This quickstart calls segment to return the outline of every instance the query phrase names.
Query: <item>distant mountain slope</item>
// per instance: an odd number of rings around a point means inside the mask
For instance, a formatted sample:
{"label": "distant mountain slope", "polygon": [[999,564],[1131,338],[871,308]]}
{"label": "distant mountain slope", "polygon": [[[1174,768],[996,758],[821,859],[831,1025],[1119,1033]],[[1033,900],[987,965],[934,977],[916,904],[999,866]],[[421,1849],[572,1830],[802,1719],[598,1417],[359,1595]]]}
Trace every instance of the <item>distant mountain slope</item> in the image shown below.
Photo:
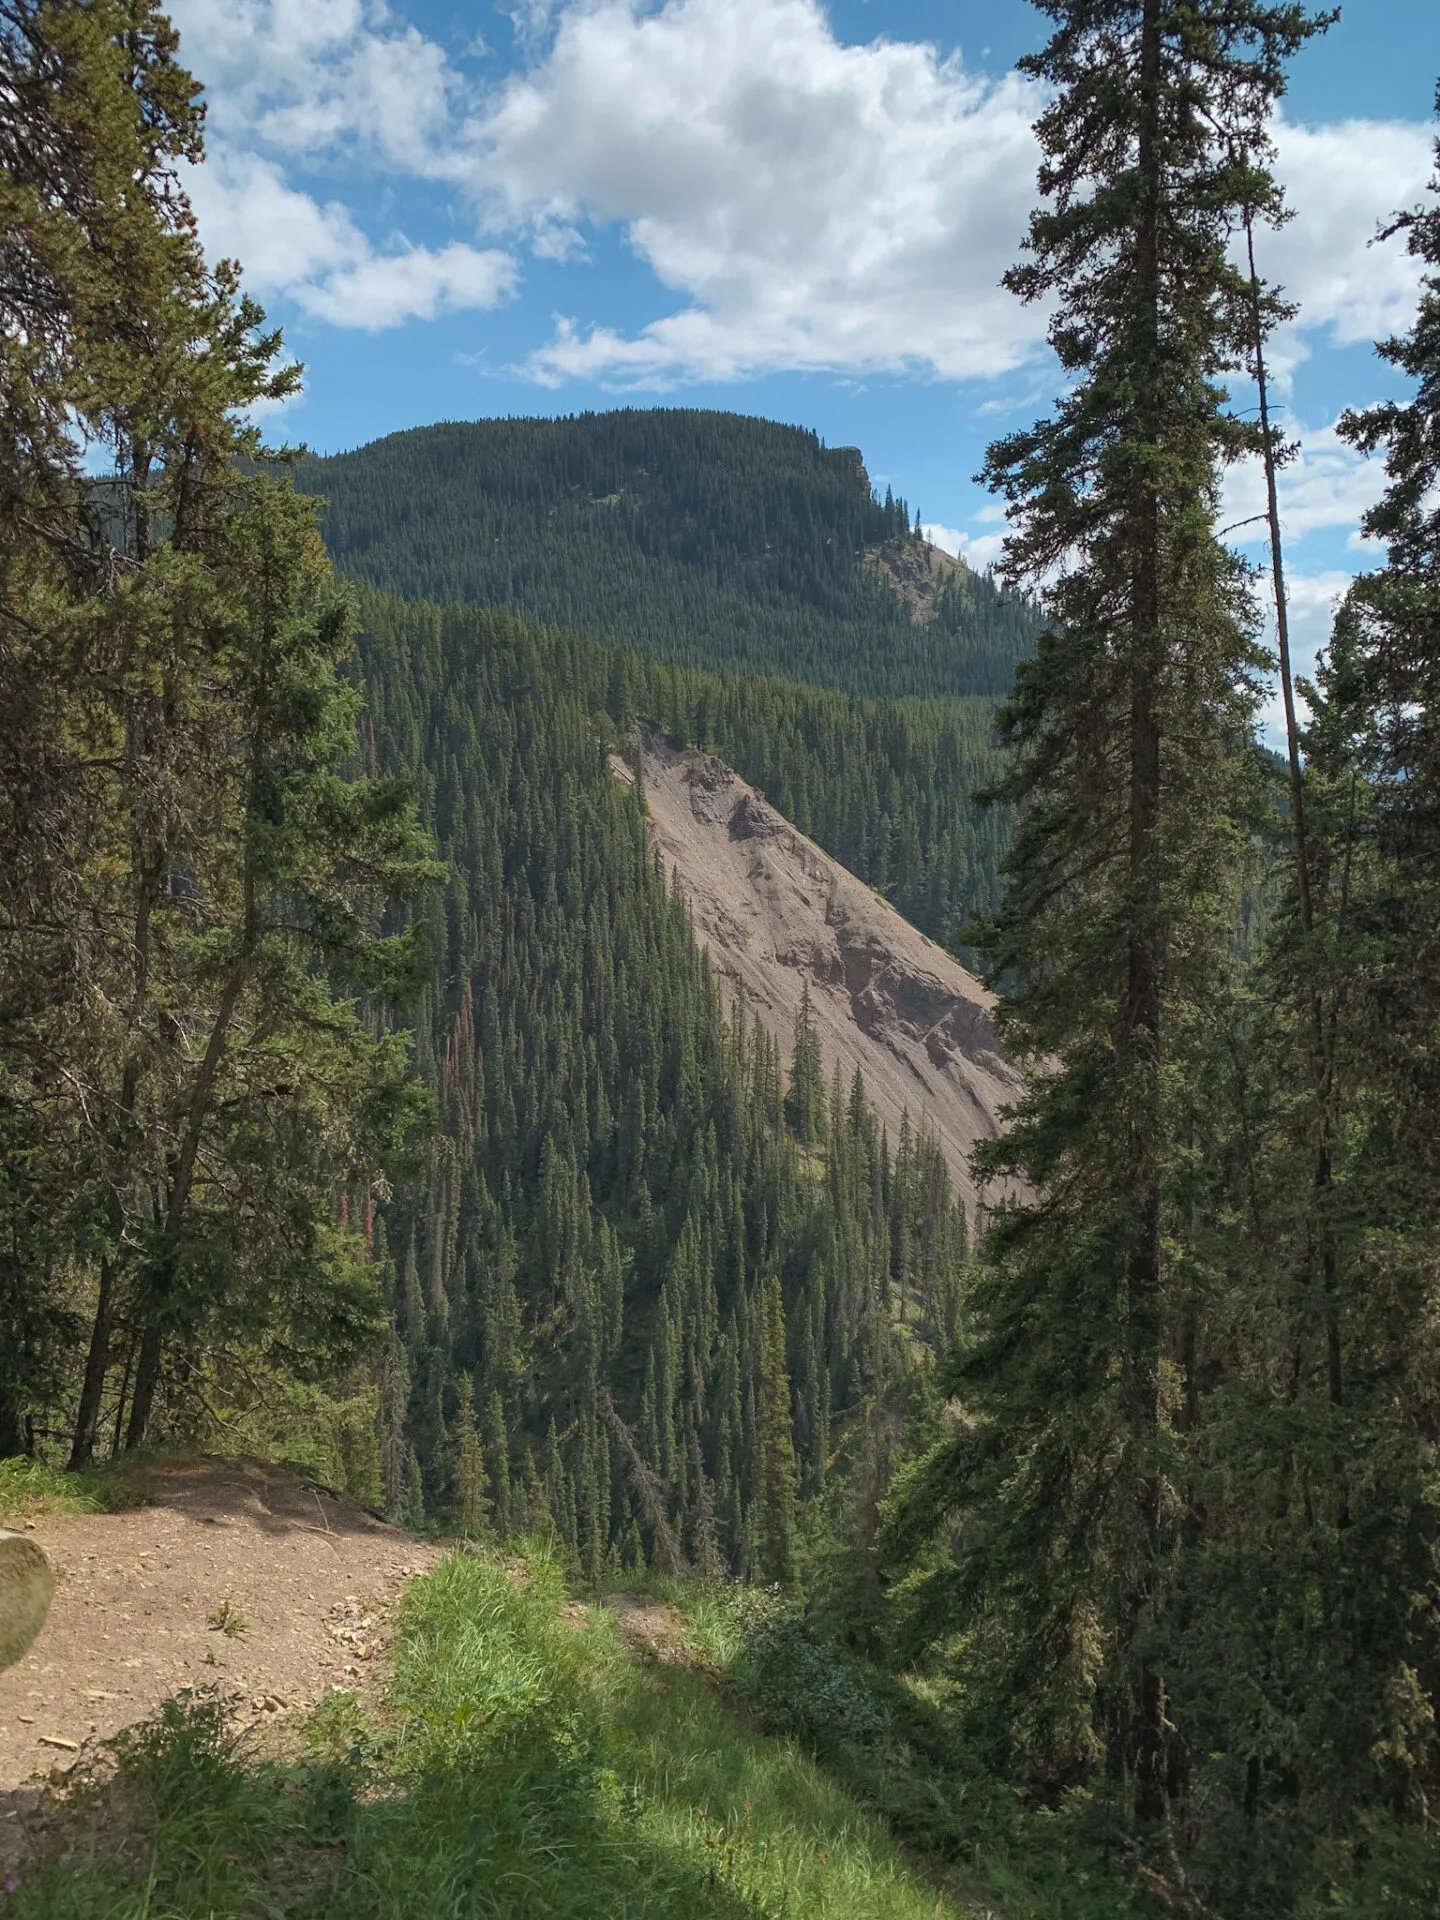
{"label": "distant mountain slope", "polygon": [[[968,1163],[974,1144],[1000,1132],[1000,1109],[1018,1095],[1019,1077],[996,1037],[993,995],[873,891],[829,858],[716,757],[675,751],[650,732],[640,746],[640,765],[652,835],[689,906],[697,941],[708,947],[712,968],[729,987],[742,989],[748,1004],[788,1054],[804,986],[808,986],[827,1079],[838,1065],[846,1091],[858,1068],[874,1108],[896,1142],[906,1113],[913,1131],[922,1126],[934,1135],[971,1217],[979,1197]],[[619,776],[633,781],[631,768],[618,758],[612,762]]]}
{"label": "distant mountain slope", "polygon": [[444,424],[397,434],[347,454],[297,462],[296,485],[329,498],[323,531],[339,567],[354,578],[405,597],[500,607],[683,663],[768,672],[867,693],[1004,695],[1032,640],[1035,622],[1029,606],[969,570],[945,564],[945,591],[918,597],[905,583],[938,572],[930,550],[910,533],[906,502],[875,497],[857,448],[828,449],[809,431],[733,414],[700,410],[624,410],[562,419],[509,419]]}

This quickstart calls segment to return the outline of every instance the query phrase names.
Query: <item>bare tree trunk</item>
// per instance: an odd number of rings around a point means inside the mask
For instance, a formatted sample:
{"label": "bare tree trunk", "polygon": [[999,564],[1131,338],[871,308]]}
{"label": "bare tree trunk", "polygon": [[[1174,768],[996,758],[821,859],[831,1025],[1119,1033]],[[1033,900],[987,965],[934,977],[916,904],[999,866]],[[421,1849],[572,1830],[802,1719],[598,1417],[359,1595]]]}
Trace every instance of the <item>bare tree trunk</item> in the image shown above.
{"label": "bare tree trunk", "polygon": [[[1315,923],[1311,848],[1306,824],[1304,788],[1289,631],[1275,452],[1271,430],[1259,278],[1256,267],[1252,217],[1247,209],[1245,224],[1254,334],[1255,376],[1257,383],[1279,665],[1286,731],[1291,809],[1291,837],[1302,929],[1307,942],[1313,941]],[[1334,1406],[1343,1404],[1344,1368],[1338,1317],[1339,1261],[1333,1230],[1328,1219],[1329,1196],[1333,1185],[1334,1115],[1334,1058],[1320,986],[1313,978],[1309,1007],[1312,1027],[1316,1138],[1312,1188],[1315,1200],[1314,1231],[1318,1245],[1325,1328],[1327,1396]]]}
{"label": "bare tree trunk", "polygon": [[[1124,1065],[1140,1082],[1132,1097],[1131,1179],[1135,1210],[1126,1273],[1127,1310],[1126,1367],[1131,1438],[1145,1460],[1139,1491],[1147,1571],[1154,1569],[1160,1556],[1161,1492],[1153,1461],[1160,1420],[1162,1341],[1162,1217],[1160,1171],[1156,1156],[1164,957],[1157,919],[1162,787],[1162,746],[1159,708],[1162,623],[1160,504],[1152,481],[1144,479],[1136,513],[1139,553],[1132,605],[1134,651],[1130,739],[1129,892],[1135,922],[1130,936],[1121,1044]],[[1161,29],[1159,0],[1145,0],[1141,26],[1141,110],[1138,163],[1144,200],[1137,237],[1137,273],[1149,321],[1151,348],[1159,352],[1159,287]],[[1159,1821],[1165,1814],[1167,1776],[1165,1682],[1147,1660],[1138,1676],[1132,1758],[1136,1787],[1135,1812],[1142,1821]],[[1159,436],[1153,423],[1146,434],[1151,443]]]}

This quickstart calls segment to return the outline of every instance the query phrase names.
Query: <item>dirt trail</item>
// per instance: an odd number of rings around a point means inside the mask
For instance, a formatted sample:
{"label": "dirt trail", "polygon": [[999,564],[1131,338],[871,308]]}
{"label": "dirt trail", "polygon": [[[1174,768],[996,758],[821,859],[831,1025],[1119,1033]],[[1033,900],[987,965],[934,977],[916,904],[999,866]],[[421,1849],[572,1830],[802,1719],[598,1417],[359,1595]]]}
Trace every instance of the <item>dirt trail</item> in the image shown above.
{"label": "dirt trail", "polygon": [[666,1665],[696,1665],[688,1650],[686,1622],[669,1604],[645,1593],[623,1591],[607,1595],[597,1604],[616,1613],[620,1631],[633,1650]]}
{"label": "dirt trail", "polygon": [[241,1697],[241,1724],[279,1724],[309,1708],[331,1685],[365,1692],[383,1672],[393,1602],[408,1579],[436,1564],[441,1551],[288,1476],[244,1460],[154,1469],[149,1490],[153,1505],[115,1514],[46,1517],[21,1525],[45,1550],[58,1577],[50,1616],[28,1655],[0,1677],[0,1854],[15,1801],[5,1790],[73,1763],[80,1748],[144,1717],[178,1689],[212,1684]]}
{"label": "dirt trail", "polygon": [[[1001,1110],[1019,1092],[1019,1074],[998,1043],[994,996],[878,895],[820,850],[722,762],[709,755],[674,752],[653,734],[643,741],[643,775],[652,833],[669,869],[677,871],[697,932],[720,979],[743,993],[788,1058],[803,986],[808,982],[827,1078],[838,1063],[846,1091],[857,1066],[894,1147],[903,1113],[935,1134],[972,1219],[979,1195],[968,1165],[975,1144],[1000,1132]],[[624,762],[616,759],[617,777],[633,778]]]}

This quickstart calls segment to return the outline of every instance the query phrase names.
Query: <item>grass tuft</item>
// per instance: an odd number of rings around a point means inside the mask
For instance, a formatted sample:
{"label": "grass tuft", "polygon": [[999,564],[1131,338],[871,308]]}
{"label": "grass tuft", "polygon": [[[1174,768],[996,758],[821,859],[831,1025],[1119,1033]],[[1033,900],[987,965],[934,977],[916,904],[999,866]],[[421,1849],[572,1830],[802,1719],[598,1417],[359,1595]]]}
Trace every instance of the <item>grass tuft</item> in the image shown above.
{"label": "grass tuft", "polygon": [[227,1599],[219,1604],[209,1615],[207,1621],[208,1629],[232,1638],[243,1637],[248,1631],[249,1624],[246,1615],[238,1609]]}
{"label": "grass tuft", "polygon": [[105,1511],[105,1505],[98,1476],[63,1473],[40,1462],[25,1458],[0,1459],[0,1523],[52,1514],[87,1514]]}
{"label": "grass tuft", "polygon": [[129,1463],[81,1473],[66,1472],[27,1457],[0,1459],[0,1525],[50,1515],[91,1514],[126,1510],[146,1503],[145,1471]]}

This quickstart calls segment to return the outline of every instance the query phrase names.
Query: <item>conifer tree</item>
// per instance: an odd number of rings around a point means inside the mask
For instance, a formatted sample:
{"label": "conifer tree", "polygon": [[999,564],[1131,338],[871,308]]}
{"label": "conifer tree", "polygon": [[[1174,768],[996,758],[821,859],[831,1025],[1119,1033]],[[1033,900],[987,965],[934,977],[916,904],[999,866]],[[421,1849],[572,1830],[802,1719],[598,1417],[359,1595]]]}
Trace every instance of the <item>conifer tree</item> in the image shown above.
{"label": "conifer tree", "polygon": [[789,1584],[795,1577],[795,1513],[798,1479],[791,1424],[790,1389],[786,1360],[785,1312],[778,1278],[771,1278],[763,1288],[760,1304],[762,1314],[760,1388],[758,1418],[759,1480],[757,1527],[757,1558],[760,1575],[767,1581]]}
{"label": "conifer tree", "polygon": [[457,1381],[457,1410],[452,1427],[452,1443],[454,1459],[452,1508],[454,1524],[465,1537],[476,1537],[483,1529],[490,1510],[482,1448],[476,1422],[472,1379],[462,1372]]}
{"label": "conifer tree", "polygon": [[486,1402],[483,1433],[483,1447],[485,1474],[490,1493],[492,1523],[496,1533],[503,1538],[512,1525],[509,1459],[509,1446],[502,1401],[498,1389],[492,1389]]}
{"label": "conifer tree", "polygon": [[[340,669],[349,627],[307,504],[252,465],[263,450],[247,409],[293,392],[298,379],[230,263],[206,265],[181,179],[202,154],[198,85],[178,62],[175,30],[150,0],[8,0],[0,10],[0,191],[6,265],[0,297],[0,1127],[0,1232],[32,1222],[0,1301],[0,1350],[24,1357],[24,1375],[0,1361],[0,1446],[12,1447],[46,1363],[34,1334],[50,1320],[75,1341],[77,1303],[87,1307],[88,1354],[73,1415],[72,1462],[83,1466],[95,1447],[107,1384],[117,1373],[129,1397],[127,1437],[144,1438],[168,1362],[176,1412],[203,1348],[332,1369],[378,1331],[375,1291],[357,1235],[332,1216],[405,1107],[406,1042],[361,1027],[353,998],[397,986],[371,936],[388,889],[381,870],[419,850],[399,785],[341,779],[355,744],[356,700]],[[112,467],[101,480],[89,470],[98,450]],[[49,1296],[65,1273],[64,1310]]]}
{"label": "conifer tree", "polygon": [[798,1140],[805,1146],[816,1146],[823,1140],[825,1132],[825,1098],[822,1053],[815,1024],[807,977],[802,983],[802,996],[795,1023],[789,1086],[785,1102],[787,1118]]}
{"label": "conifer tree", "polygon": [[[1249,1504],[1216,1510],[1227,1583],[1207,1639],[1254,1676],[1235,1736],[1247,1753],[1246,1807],[1252,1826],[1285,1825],[1299,1781],[1315,1852],[1361,1838],[1381,1808],[1412,1820],[1435,1789],[1440,1754],[1435,1734],[1440,1638],[1435,1592],[1440,1495],[1428,1439],[1437,1417],[1440,1208],[1440,1089],[1433,1042],[1440,1019],[1440,830],[1440,207],[1433,199],[1392,222],[1421,268],[1421,298],[1412,328],[1378,347],[1410,387],[1405,396],[1342,419],[1341,432],[1364,451],[1383,453],[1387,487],[1362,523],[1386,558],[1347,593],[1311,696],[1312,718],[1304,736],[1309,872],[1292,880],[1267,947],[1257,998],[1264,1017],[1254,1074],[1267,1153],[1260,1170],[1260,1247],[1244,1365],[1234,1364],[1228,1421],[1212,1446],[1219,1487],[1263,1445],[1264,1472],[1248,1467]],[[1318,1059],[1323,1079],[1318,1121],[1292,1097]]]}
{"label": "conifer tree", "polygon": [[1189,1537],[1181,1431],[1170,1386],[1201,1244],[1192,1167],[1206,1149],[1205,1060],[1224,1007],[1247,814],[1255,618],[1245,570],[1216,537],[1219,469],[1256,438],[1227,411],[1219,380],[1253,351],[1252,291],[1229,255],[1243,217],[1276,218],[1267,126],[1287,57],[1315,28],[1299,7],[1201,0],[1043,0],[1055,34],[1023,67],[1052,91],[1037,126],[1043,157],[1026,261],[1006,278],[1020,298],[1056,302],[1050,337],[1071,386],[1052,417],[991,447],[986,476],[1010,503],[1007,576],[1044,588],[1047,625],[1002,722],[1013,765],[999,791],[1024,808],[993,941],[1012,1045],[1037,1062],[1013,1132],[988,1165],[1021,1176],[1032,1194],[1000,1212],[964,1387],[985,1423],[948,1447],[914,1512],[969,1508],[961,1549],[966,1576],[1006,1612],[1017,1713],[1046,1765],[1084,1768],[1098,1747],[1142,1822],[1157,1821],[1186,1776],[1185,1730],[1168,1695],[1178,1557]]}

